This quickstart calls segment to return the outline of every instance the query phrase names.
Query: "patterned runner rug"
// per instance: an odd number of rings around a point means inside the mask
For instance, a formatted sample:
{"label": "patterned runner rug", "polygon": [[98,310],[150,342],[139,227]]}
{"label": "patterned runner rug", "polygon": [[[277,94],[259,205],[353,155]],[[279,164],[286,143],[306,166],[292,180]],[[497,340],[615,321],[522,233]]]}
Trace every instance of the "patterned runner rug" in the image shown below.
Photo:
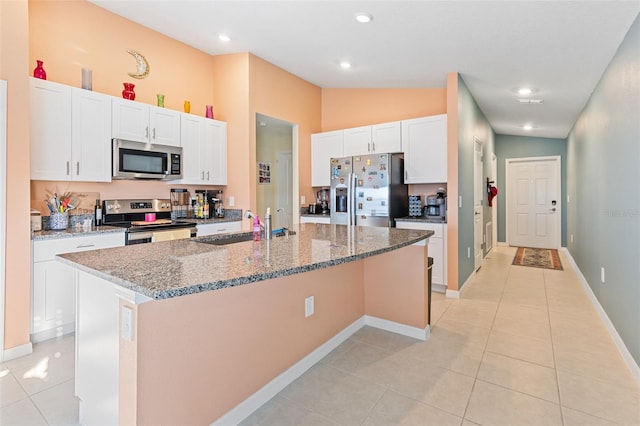
{"label": "patterned runner rug", "polygon": [[517,251],[512,264],[515,265],[541,268],[557,270],[563,270],[563,268],[557,250],[553,249],[545,249],[533,248],[519,247]]}

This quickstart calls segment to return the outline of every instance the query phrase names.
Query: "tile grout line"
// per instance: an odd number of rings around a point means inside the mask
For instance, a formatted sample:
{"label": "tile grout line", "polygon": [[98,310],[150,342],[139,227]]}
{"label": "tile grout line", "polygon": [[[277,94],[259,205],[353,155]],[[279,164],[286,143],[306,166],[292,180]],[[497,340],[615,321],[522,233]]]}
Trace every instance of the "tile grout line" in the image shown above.
{"label": "tile grout line", "polygon": [[554,365],[554,369],[556,380],[556,389],[558,393],[558,402],[560,410],[560,418],[563,426],[565,423],[562,400],[562,395],[560,391],[560,385],[558,365],[555,348],[551,320],[549,301],[548,287],[546,274],[543,271],[544,288],[545,292],[545,296],[547,308],[547,314],[549,322],[549,329],[551,346],[552,354]]}

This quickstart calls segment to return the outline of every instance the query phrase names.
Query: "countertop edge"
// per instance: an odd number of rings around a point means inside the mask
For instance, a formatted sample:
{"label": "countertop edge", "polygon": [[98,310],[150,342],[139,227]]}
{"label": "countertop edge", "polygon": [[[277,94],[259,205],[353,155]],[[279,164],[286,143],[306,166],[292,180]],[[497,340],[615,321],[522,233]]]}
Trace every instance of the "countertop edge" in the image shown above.
{"label": "countertop edge", "polygon": [[395,250],[426,240],[435,233],[430,230],[424,230],[422,235],[408,239],[399,243],[365,252],[346,256],[336,259],[327,260],[309,264],[287,268],[265,273],[257,273],[214,282],[196,284],[175,289],[153,291],[147,288],[109,274],[108,271],[102,271],[84,265],[65,258],[63,253],[55,256],[58,261],[129,290],[142,294],[155,300],[161,300],[209,291],[213,291],[297,274],[326,268],[363,259]]}

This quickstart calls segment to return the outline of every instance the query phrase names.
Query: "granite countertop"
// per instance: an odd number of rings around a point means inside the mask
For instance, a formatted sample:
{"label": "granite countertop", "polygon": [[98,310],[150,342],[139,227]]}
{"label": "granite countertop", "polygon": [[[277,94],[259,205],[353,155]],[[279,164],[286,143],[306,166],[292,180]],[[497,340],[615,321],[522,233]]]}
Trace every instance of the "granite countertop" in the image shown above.
{"label": "granite countertop", "polygon": [[441,220],[431,219],[425,216],[413,217],[405,216],[407,217],[397,218],[394,220],[398,221],[413,222],[432,223],[436,223],[447,224],[446,220]]}
{"label": "granite countertop", "polygon": [[71,227],[65,230],[50,230],[34,231],[32,235],[32,241],[51,240],[98,234],[115,233],[119,232],[124,233],[126,228],[109,226],[93,226],[87,230],[81,227]]}
{"label": "granite countertop", "polygon": [[313,217],[326,218],[332,216],[329,214],[317,214],[303,213],[299,216],[304,217]]}
{"label": "granite countertop", "polygon": [[202,243],[231,236],[244,235],[248,233],[229,234],[225,236],[210,236],[57,255],[57,259],[91,274],[154,299],[163,299],[246,284],[309,271],[361,259],[410,245],[433,235],[432,231],[320,224],[302,224],[295,227],[296,235],[277,237],[259,242],[247,241],[220,246]]}

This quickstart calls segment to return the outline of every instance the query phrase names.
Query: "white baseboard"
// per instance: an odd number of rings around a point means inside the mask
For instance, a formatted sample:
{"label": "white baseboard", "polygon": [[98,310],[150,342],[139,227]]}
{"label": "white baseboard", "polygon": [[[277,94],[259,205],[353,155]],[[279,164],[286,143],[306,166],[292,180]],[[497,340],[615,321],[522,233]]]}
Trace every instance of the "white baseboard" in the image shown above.
{"label": "white baseboard", "polygon": [[33,351],[32,343],[29,342],[22,345],[7,349],[5,349],[3,354],[2,361],[8,361],[14,359],[31,354]]}
{"label": "white baseboard", "polygon": [[496,246],[503,247],[509,247],[509,244],[505,242],[498,242],[497,241]]}
{"label": "white baseboard", "polygon": [[375,317],[365,315],[365,324],[372,327],[407,336],[413,338],[424,341],[430,336],[430,328],[429,324],[425,329],[422,329]]}
{"label": "white baseboard", "polygon": [[298,378],[319,361],[351,336],[366,324],[365,316],[363,316],[341,331],[336,335],[288,369],[276,377],[255,393],[211,424],[221,426],[225,425],[238,424],[269,400]]}
{"label": "white baseboard", "polygon": [[456,299],[460,299],[460,292],[456,290],[451,290],[447,289],[446,292],[446,298]]}
{"label": "white baseboard", "polygon": [[55,329],[44,330],[30,335],[30,339],[32,343],[39,343],[45,341],[68,334],[75,332],[75,322],[70,322],[72,323],[65,324],[59,327],[53,328]]}
{"label": "white baseboard", "polygon": [[599,315],[612,338],[623,358],[636,380],[640,383],[640,367],[631,354],[606,313],[593,292],[586,279],[580,270],[568,249],[565,246],[560,249],[564,253],[575,272],[581,284]]}
{"label": "white baseboard", "polygon": [[219,418],[210,425],[215,426],[220,426],[234,424],[238,424],[281,391],[360,329],[366,325],[425,341],[430,336],[430,328],[428,324],[425,330],[370,316],[364,315],[288,369],[275,378],[255,393]]}

